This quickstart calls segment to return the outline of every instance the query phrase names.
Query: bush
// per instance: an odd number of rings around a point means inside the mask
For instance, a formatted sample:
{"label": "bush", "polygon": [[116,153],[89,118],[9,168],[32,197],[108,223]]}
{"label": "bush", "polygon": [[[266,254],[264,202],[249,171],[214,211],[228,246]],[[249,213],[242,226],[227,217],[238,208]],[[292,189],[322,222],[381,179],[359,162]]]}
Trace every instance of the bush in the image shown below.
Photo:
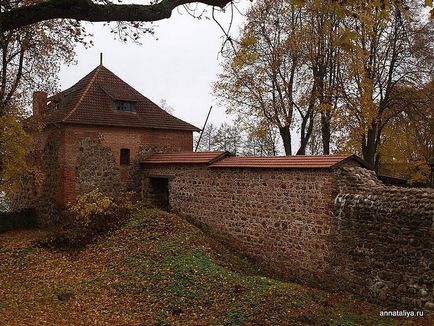
{"label": "bush", "polygon": [[96,189],[78,197],[74,203],[68,206],[61,219],[61,224],[55,233],[53,241],[58,245],[69,247],[79,247],[85,245],[93,240],[98,235],[104,232],[115,229],[129,216],[134,207],[134,205],[131,200],[133,193],[128,193],[123,197],[116,200]]}
{"label": "bush", "polygon": [[96,189],[88,193],[80,196],[79,196],[74,204],[71,205],[67,208],[75,219],[75,224],[84,227],[88,227],[92,225],[100,224],[97,222],[107,220],[111,216],[115,215],[117,206],[114,202],[113,198],[102,193],[97,189]]}

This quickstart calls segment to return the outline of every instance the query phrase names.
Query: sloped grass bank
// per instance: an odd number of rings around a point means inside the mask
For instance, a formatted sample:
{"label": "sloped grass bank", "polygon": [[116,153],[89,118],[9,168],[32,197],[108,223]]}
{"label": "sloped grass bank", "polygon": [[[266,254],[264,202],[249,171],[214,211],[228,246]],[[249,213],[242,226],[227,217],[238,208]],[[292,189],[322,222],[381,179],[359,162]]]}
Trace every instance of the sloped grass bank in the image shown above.
{"label": "sloped grass bank", "polygon": [[347,294],[331,293],[263,277],[255,267],[177,216],[155,210],[138,211],[121,229],[104,236],[81,251],[62,251],[38,246],[48,235],[42,230],[21,230],[0,234],[0,325],[7,325],[173,325],[407,325],[423,325],[434,324],[432,319],[388,319],[379,317],[380,308],[355,299]]}

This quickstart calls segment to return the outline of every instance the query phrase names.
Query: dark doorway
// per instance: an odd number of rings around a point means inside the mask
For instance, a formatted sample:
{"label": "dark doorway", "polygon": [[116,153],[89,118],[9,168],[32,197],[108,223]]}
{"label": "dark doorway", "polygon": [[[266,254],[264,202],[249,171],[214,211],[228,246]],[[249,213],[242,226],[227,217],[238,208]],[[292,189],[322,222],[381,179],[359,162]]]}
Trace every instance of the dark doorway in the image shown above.
{"label": "dark doorway", "polygon": [[150,177],[150,194],[152,198],[153,204],[157,207],[163,210],[168,211],[170,210],[169,199],[169,182],[168,178],[162,177]]}

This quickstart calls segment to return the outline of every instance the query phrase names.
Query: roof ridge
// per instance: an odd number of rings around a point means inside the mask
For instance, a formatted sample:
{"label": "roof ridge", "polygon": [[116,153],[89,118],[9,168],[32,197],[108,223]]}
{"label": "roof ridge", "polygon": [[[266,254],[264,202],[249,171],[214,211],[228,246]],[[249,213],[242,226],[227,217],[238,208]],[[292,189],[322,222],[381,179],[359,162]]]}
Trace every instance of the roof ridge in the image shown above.
{"label": "roof ridge", "polygon": [[83,99],[89,90],[91,85],[92,85],[95,80],[97,75],[100,70],[101,69],[99,68],[103,66],[99,66],[95,69],[95,72],[91,79],[88,83],[85,90],[84,91],[80,97],[76,104],[73,108],[62,120],[62,122],[66,122],[66,121],[76,110],[81,103]]}

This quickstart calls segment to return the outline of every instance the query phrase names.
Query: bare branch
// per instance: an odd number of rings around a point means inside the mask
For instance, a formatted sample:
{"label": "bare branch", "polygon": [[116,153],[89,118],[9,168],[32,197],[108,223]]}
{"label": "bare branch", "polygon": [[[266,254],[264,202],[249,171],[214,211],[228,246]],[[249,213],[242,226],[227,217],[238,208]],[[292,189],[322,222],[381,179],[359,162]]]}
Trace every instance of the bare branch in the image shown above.
{"label": "bare branch", "polygon": [[96,4],[89,0],[50,0],[29,6],[24,6],[4,12],[0,14],[0,28],[2,32],[15,29],[35,23],[53,19],[74,19],[84,21],[96,22],[119,21],[138,21],[149,22],[158,21],[163,19],[170,18],[173,10],[180,6],[192,3],[198,3],[223,8],[232,0],[202,0],[198,1],[190,0],[163,0],[157,3],[146,5],[126,4],[128,5],[102,4]]}

